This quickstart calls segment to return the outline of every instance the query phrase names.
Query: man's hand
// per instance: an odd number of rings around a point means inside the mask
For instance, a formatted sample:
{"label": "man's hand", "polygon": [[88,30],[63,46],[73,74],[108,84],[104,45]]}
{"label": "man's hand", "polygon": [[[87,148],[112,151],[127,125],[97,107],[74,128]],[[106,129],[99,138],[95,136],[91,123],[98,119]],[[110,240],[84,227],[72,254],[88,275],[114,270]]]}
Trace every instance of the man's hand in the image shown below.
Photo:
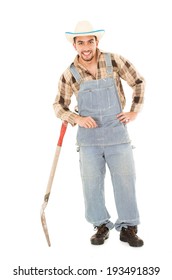
{"label": "man's hand", "polygon": [[89,116],[89,117],[76,116],[75,121],[75,123],[82,127],[87,128],[93,128],[97,127],[97,125],[93,118]]}
{"label": "man's hand", "polygon": [[119,114],[118,113],[117,118],[118,118],[120,122],[125,123],[125,124],[130,122],[131,121],[135,120],[138,114],[137,112],[123,112]]}

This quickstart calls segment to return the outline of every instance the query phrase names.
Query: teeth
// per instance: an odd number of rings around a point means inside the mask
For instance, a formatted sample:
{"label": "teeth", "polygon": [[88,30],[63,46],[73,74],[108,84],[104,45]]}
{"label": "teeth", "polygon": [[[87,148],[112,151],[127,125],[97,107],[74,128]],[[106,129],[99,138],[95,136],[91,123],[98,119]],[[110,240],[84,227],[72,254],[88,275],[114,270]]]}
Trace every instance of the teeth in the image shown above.
{"label": "teeth", "polygon": [[90,52],[83,52],[84,55],[86,55],[90,54]]}

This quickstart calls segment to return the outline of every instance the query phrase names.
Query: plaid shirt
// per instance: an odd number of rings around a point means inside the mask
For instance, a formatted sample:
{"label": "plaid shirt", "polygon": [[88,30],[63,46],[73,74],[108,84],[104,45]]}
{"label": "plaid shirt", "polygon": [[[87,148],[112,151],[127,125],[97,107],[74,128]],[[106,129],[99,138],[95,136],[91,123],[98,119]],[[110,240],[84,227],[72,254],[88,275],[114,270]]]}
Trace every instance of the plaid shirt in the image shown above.
{"label": "plaid shirt", "polygon": [[[144,91],[145,85],[143,77],[139,74],[131,63],[127,60],[121,56],[115,54],[111,54],[111,57],[113,69],[113,74],[118,93],[121,101],[122,109],[124,109],[126,102],[125,96],[121,81],[121,78],[126,81],[133,91],[131,108],[130,111],[137,112],[141,110],[143,104],[144,96]],[[71,98],[74,93],[77,99],[79,88],[79,84],[77,83],[70,70],[70,67],[68,67],[65,72],[61,75],[58,86],[58,93],[56,97],[55,101],[53,105],[56,116],[61,119],[68,122],[72,125],[75,125],[75,119],[76,113],[70,110],[69,106],[71,102]],[[104,53],[97,49],[98,54],[97,63],[97,72],[95,77],[82,65],[78,62],[78,54],[74,60],[74,64],[84,81],[86,81],[98,79],[102,79],[107,77],[105,60]]]}

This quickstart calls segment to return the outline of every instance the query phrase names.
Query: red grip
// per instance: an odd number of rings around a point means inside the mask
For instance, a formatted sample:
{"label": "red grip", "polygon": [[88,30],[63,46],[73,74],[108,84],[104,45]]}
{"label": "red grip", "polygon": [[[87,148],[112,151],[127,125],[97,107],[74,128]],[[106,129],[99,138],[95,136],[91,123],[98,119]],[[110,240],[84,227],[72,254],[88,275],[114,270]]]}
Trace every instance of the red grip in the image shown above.
{"label": "red grip", "polygon": [[58,143],[57,145],[61,147],[63,142],[63,140],[67,127],[68,123],[67,122],[63,122],[61,126],[60,134],[59,138]]}

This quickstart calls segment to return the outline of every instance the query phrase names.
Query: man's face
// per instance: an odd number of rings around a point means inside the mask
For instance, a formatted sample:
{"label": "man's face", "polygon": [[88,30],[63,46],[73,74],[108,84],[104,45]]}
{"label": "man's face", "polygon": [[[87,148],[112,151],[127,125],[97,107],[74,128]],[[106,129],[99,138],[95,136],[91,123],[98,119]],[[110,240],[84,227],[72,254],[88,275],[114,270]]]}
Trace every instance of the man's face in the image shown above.
{"label": "man's face", "polygon": [[92,60],[94,57],[96,53],[96,49],[98,45],[98,41],[97,41],[95,36],[77,36],[79,37],[75,37],[75,42],[73,43],[74,47],[78,53],[82,60],[87,61],[87,62]]}

